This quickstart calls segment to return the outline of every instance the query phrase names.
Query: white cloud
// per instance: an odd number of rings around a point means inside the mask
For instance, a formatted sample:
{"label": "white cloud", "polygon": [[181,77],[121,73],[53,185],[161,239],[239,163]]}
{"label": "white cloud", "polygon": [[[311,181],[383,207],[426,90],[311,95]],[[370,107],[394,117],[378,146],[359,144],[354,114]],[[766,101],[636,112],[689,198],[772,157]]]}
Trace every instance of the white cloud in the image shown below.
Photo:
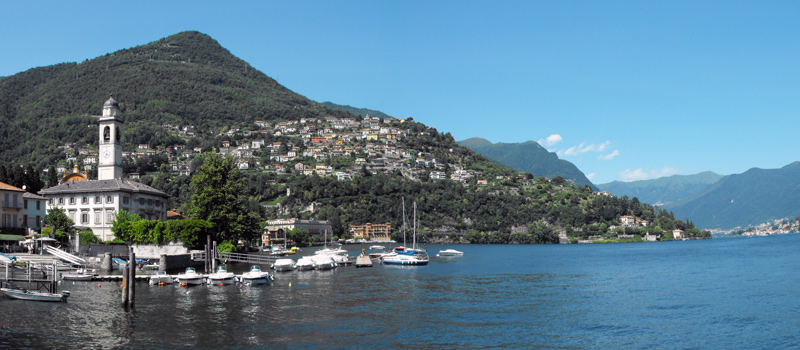
{"label": "white cloud", "polygon": [[588,152],[601,152],[607,149],[611,145],[611,141],[605,141],[604,143],[598,144],[593,144],[585,145],[584,143],[578,144],[580,145],[570,147],[564,150],[559,150],[556,152],[558,156],[562,157],[565,156],[576,156]]}
{"label": "white cloud", "polygon": [[538,141],[538,143],[545,146],[545,147],[549,147],[556,144],[564,140],[560,134],[551,134],[546,138]]}
{"label": "white cloud", "polygon": [[611,160],[618,156],[621,153],[617,150],[614,150],[614,151],[608,154],[598,156],[598,159],[603,160]]}
{"label": "white cloud", "polygon": [[590,174],[586,174],[584,175],[588,178],[586,179],[592,180],[596,175],[596,173],[588,173]]}
{"label": "white cloud", "polygon": [[660,169],[645,170],[641,168],[636,169],[632,170],[630,169],[626,169],[622,171],[618,174],[621,181],[627,182],[652,179],[674,175],[678,173],[677,169],[669,167],[665,167]]}

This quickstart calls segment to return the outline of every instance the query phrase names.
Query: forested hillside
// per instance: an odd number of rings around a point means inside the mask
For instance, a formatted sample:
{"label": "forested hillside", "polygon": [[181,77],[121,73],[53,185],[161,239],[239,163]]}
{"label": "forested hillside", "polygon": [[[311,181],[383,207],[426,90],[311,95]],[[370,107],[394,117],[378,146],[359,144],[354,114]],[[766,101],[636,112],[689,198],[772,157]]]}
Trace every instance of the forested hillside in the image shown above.
{"label": "forested hillside", "polygon": [[549,151],[534,141],[519,143],[492,143],[487,140],[479,138],[472,138],[458,142],[460,145],[468,147],[490,159],[519,171],[529,172],[535,176],[542,176],[550,178],[560,176],[579,186],[588,185],[595,188],[589,179],[571,162],[561,159],[554,153]]}
{"label": "forested hillside", "polygon": [[[100,114],[103,103],[112,92],[119,102],[128,130],[147,129],[152,125],[170,124],[195,126],[199,133],[214,135],[224,127],[235,127],[242,123],[250,125],[256,120],[296,120],[302,117],[353,116],[344,110],[326,107],[290,90],[235,56],[207,35],[197,32],[182,32],[148,44],[118,51],[79,63],[66,63],[32,69],[0,80],[0,121],[4,126],[0,132],[0,161],[32,162],[36,168],[43,168],[54,161],[57,146],[66,143],[81,143],[91,145],[96,143],[95,119],[89,116]],[[136,145],[126,139],[127,150]]]}

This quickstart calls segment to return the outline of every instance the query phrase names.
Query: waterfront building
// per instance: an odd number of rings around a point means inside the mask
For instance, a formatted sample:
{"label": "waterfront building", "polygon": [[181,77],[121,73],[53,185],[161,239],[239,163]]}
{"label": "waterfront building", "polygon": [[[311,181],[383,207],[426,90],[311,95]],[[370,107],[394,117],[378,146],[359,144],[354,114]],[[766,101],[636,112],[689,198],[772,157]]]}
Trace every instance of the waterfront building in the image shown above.
{"label": "waterfront building", "polygon": [[1,182],[0,183],[0,209],[0,227],[24,227],[23,216],[23,202],[26,191],[20,188]]}
{"label": "waterfront building", "polygon": [[99,118],[99,151],[98,180],[88,180],[87,175],[76,172],[65,176],[59,185],[45,189],[39,192],[46,200],[46,210],[57,208],[64,209],[68,217],[72,219],[78,229],[90,229],[102,240],[107,241],[115,238],[110,229],[114,215],[121,210],[135,213],[148,220],[166,220],[168,194],[146,185],[123,178],[122,165],[122,131],[123,123],[117,102],[111,97],[104,103],[103,114]]}
{"label": "waterfront building", "polygon": [[354,239],[377,240],[389,240],[391,231],[391,223],[388,222],[383,224],[378,224],[368,223],[361,225],[350,225],[349,229],[350,233]]}
{"label": "waterfront building", "polygon": [[330,221],[304,220],[293,218],[288,219],[281,219],[269,220],[262,236],[262,242],[266,245],[272,245],[277,241],[283,242],[284,233],[293,229],[304,229],[312,236],[322,236],[327,233],[329,240],[332,236],[332,225]]}

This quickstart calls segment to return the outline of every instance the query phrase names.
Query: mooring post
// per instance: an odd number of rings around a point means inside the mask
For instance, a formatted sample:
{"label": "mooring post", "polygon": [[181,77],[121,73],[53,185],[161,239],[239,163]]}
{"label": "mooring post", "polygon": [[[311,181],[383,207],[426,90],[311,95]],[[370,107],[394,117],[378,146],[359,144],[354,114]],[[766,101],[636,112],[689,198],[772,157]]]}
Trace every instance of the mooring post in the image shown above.
{"label": "mooring post", "polygon": [[136,267],[137,265],[136,263],[134,249],[131,245],[129,253],[130,258],[129,263],[129,282],[128,287],[129,285],[128,300],[128,305],[131,310],[134,306],[135,296]]}
{"label": "mooring post", "polygon": [[129,274],[129,270],[126,266],[123,270],[123,282],[121,287],[122,291],[122,306],[127,309],[128,303],[128,292]]}
{"label": "mooring post", "polygon": [[211,253],[211,259],[212,269],[212,273],[216,272],[217,268],[216,263],[216,250],[217,244],[216,246],[216,241],[213,242],[213,247]]}
{"label": "mooring post", "polygon": [[[211,260],[213,258],[211,255],[211,251],[212,247],[211,242],[211,237],[209,234],[207,237],[207,248],[206,259],[207,273],[213,273]],[[212,271],[208,271],[208,270],[212,270]]]}

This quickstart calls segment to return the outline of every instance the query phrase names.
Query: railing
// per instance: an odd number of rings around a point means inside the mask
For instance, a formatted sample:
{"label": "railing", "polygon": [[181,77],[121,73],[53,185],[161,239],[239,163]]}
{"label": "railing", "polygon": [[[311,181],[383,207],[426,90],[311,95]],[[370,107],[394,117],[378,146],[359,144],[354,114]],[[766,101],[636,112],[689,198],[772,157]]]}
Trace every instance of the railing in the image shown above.
{"label": "railing", "polygon": [[[218,252],[216,258],[223,261],[232,262],[239,262],[259,264],[269,264],[274,263],[277,259],[277,257],[257,254],[249,254],[226,252]],[[191,260],[205,260],[206,256],[205,252],[197,252],[195,253],[191,253]]]}

